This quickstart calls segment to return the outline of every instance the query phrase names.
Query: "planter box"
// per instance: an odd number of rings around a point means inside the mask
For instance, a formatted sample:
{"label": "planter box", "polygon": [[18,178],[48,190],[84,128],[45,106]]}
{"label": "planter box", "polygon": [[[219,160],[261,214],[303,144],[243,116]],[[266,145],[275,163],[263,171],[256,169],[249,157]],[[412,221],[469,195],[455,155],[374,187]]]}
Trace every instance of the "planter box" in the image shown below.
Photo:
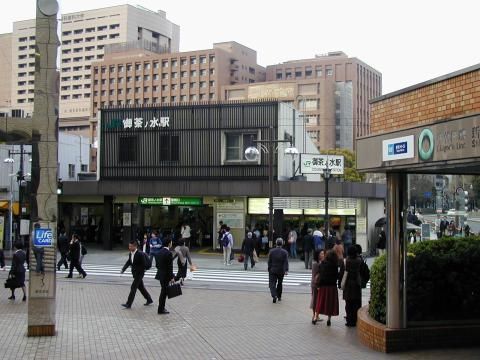
{"label": "planter box", "polygon": [[447,347],[459,347],[478,346],[480,337],[480,324],[450,324],[400,329],[389,329],[384,325],[372,319],[368,313],[368,306],[364,306],[358,311],[357,332],[360,342],[364,345],[374,350],[387,353],[416,349]]}

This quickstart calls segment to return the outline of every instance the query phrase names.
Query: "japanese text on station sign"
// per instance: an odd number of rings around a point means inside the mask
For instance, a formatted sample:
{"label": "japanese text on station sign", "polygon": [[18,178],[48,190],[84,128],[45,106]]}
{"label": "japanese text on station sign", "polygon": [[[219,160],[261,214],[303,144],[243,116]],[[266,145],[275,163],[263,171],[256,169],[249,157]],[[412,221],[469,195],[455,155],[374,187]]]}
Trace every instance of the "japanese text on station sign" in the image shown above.
{"label": "japanese text on station sign", "polygon": [[305,174],[322,174],[325,169],[330,169],[332,174],[340,175],[344,173],[344,157],[341,155],[331,155],[309,154],[301,154],[301,172]]}

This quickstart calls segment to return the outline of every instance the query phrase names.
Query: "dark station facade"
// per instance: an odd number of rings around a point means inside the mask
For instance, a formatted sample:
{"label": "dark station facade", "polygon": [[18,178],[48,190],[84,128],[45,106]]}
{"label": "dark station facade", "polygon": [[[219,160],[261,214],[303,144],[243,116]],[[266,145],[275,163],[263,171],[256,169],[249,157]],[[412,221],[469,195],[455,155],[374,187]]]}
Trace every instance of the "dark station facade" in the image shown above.
{"label": "dark station facade", "polygon": [[[177,233],[183,223],[189,224],[195,245],[215,247],[218,224],[221,220],[232,228],[236,247],[240,246],[246,228],[266,227],[268,220],[269,168],[267,151],[260,151],[261,156],[255,160],[246,160],[244,150],[252,145],[262,150],[259,140],[286,140],[274,148],[273,180],[274,230],[280,234],[286,226],[301,227],[305,223],[310,227],[324,222],[324,184],[319,175],[311,174],[299,178],[299,157],[283,154],[287,146],[295,146],[300,153],[318,153],[317,149],[306,133],[301,115],[290,104],[269,100],[251,102],[217,102],[103,109],[99,113],[99,137],[96,180],[63,183],[63,193],[59,198],[59,215],[68,232],[79,232],[85,241],[101,243],[105,249],[111,249],[118,244],[125,244],[140,233],[155,229],[165,233]],[[330,227],[341,229],[349,225],[353,230],[357,241],[366,247],[370,223],[382,216],[385,187],[380,185],[340,182],[332,181],[330,185]]]}

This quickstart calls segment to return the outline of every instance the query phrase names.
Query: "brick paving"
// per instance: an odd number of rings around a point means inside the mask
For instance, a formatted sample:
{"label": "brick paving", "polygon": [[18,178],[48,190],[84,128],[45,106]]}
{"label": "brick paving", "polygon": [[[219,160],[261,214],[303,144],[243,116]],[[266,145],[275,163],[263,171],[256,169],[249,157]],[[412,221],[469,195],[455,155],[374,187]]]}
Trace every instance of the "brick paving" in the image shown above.
{"label": "brick paving", "polygon": [[[197,360],[244,359],[290,359],[295,360],[318,359],[378,359],[391,358],[414,359],[480,359],[480,348],[417,351],[386,355],[372,351],[359,344],[355,329],[345,327],[343,319],[343,303],[341,299],[341,315],[332,319],[332,327],[327,327],[325,321],[312,325],[308,294],[287,292],[280,303],[272,304],[268,291],[208,290],[185,286],[183,296],[167,301],[168,315],[156,315],[156,305],[145,307],[143,297],[138,292],[131,310],[125,310],[119,305],[126,300],[129,289],[128,283],[99,283],[105,280],[93,277],[85,279],[58,279],[57,290],[57,337],[30,338],[26,337],[27,321],[26,315],[27,305],[18,299],[13,303],[7,299],[9,292],[3,288],[0,292],[0,359],[193,359]],[[155,280],[147,280],[147,286],[157,305],[160,288]],[[7,272],[1,272],[0,279],[2,286]]]}

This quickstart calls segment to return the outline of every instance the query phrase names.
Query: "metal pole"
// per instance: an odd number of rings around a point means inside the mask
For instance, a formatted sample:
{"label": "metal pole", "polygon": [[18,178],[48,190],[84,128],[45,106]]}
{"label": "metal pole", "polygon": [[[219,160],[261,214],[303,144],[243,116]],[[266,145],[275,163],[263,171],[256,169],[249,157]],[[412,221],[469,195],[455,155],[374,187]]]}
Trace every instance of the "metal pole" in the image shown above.
{"label": "metal pole", "polygon": [[325,181],[325,235],[324,233],[326,241],[329,237],[329,189],[328,185],[329,185],[330,174],[328,173],[329,169],[327,168],[325,171],[324,179]]}
{"label": "metal pole", "polygon": [[269,168],[269,246],[273,247],[273,229],[274,231],[273,224],[273,168],[274,154],[273,131],[273,127],[270,127],[270,140],[268,143]]}
{"label": "metal pole", "polygon": [[[13,249],[12,244],[13,246],[13,202],[14,198],[13,193],[13,177],[11,177],[10,196],[10,205],[9,224],[10,233],[9,236],[9,244],[8,242],[7,247],[10,251],[11,250]],[[11,164],[11,173],[13,173],[13,161]]]}

